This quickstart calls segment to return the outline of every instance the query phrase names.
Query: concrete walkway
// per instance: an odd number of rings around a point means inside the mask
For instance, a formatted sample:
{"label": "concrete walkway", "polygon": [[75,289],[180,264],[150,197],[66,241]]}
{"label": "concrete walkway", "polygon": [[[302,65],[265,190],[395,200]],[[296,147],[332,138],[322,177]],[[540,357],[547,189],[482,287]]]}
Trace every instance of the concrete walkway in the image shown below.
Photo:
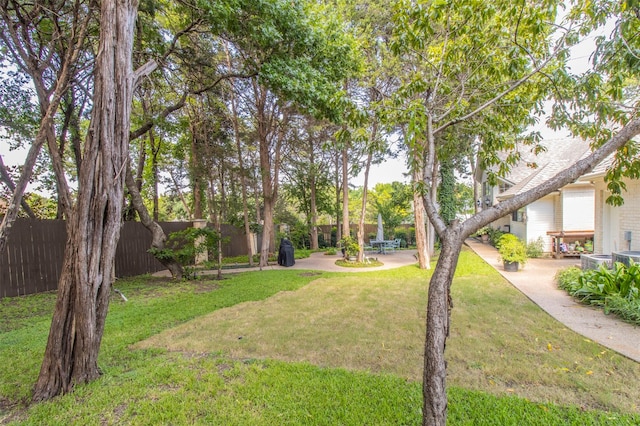
{"label": "concrete walkway", "polygon": [[[297,259],[294,265],[286,268],[275,263],[270,264],[262,268],[263,270],[286,269],[316,270],[332,272],[344,272],[348,273],[367,272],[379,270],[384,270],[396,268],[417,263],[415,250],[400,250],[387,254],[370,254],[369,257],[376,258],[382,262],[383,266],[355,268],[342,267],[335,264],[336,261],[343,257],[341,254],[333,255],[326,255],[322,252],[311,253],[310,258]],[[223,274],[238,272],[247,272],[260,270],[259,266],[251,268],[224,269]],[[168,270],[163,270],[152,274],[155,276],[171,277]],[[218,273],[214,270],[199,271],[198,274],[209,275]]]}
{"label": "concrete walkway", "polygon": [[557,320],[565,324],[568,328],[625,356],[640,363],[640,327],[631,325],[620,320],[615,315],[605,315],[602,310],[578,303],[563,290],[558,289],[554,278],[558,270],[574,265],[579,267],[580,259],[529,259],[525,267],[516,272],[504,272],[502,263],[498,261],[498,251],[491,245],[482,243],[474,239],[467,239],[466,244],[514,286],[535,303]]}

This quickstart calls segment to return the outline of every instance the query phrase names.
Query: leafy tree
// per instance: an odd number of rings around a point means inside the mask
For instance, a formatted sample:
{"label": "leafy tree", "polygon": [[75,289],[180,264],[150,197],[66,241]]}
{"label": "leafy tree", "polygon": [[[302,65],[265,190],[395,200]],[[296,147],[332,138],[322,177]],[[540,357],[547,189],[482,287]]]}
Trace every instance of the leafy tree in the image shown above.
{"label": "leafy tree", "polygon": [[322,116],[337,120],[342,105],[341,82],[352,70],[354,52],[349,39],[341,30],[339,19],[327,8],[311,7],[312,3],[266,2],[251,0],[240,1],[240,9],[222,7],[216,3],[209,4],[204,11],[207,21],[218,31],[222,22],[227,27],[222,31],[232,43],[229,49],[230,53],[241,56],[246,70],[254,72],[256,76],[251,82],[251,113],[255,121],[254,130],[259,152],[264,226],[260,260],[262,266],[267,264],[268,254],[275,237],[273,221],[274,205],[277,199],[281,164],[281,154],[290,138],[288,123],[294,105],[316,116]]}
{"label": "leafy tree", "polygon": [[296,121],[298,125],[294,126],[294,145],[285,154],[283,171],[284,175],[283,189],[286,199],[295,204],[298,211],[304,214],[306,218],[306,230],[311,237],[310,249],[318,249],[318,234],[317,229],[318,215],[332,212],[332,200],[330,191],[332,186],[330,171],[331,167],[331,158],[324,149],[324,143],[329,137],[328,133],[334,128],[308,117],[298,117]]}
{"label": "leafy tree", "polygon": [[[396,6],[395,52],[408,65],[401,86],[396,93],[394,106],[403,112],[398,115],[406,125],[406,143],[426,160],[420,165],[424,179],[419,188],[430,220],[440,238],[442,250],[430,282],[425,347],[423,425],[441,425],[446,423],[446,398],[444,349],[449,331],[451,303],[450,288],[460,250],[465,238],[481,227],[565,185],[591,169],[609,154],[625,146],[640,130],[636,108],[627,104],[622,108],[615,105],[622,91],[610,90],[626,86],[618,76],[634,71],[626,61],[614,61],[606,55],[617,51],[605,47],[622,46],[620,41],[601,42],[595,61],[608,66],[597,67],[604,79],[588,73],[589,90],[577,91],[574,82],[583,80],[570,75],[567,70],[568,46],[577,40],[575,19],[583,20],[581,27],[601,25],[606,16],[619,15],[628,25],[618,25],[622,33],[637,27],[636,7],[628,2],[584,2],[571,12],[565,25],[555,25],[558,2],[515,3],[502,1],[488,3],[399,1]],[[574,130],[586,135],[589,128],[596,140],[593,153],[535,188],[480,212],[463,222],[448,224],[439,213],[431,196],[444,146],[451,143],[451,139],[442,137],[446,129],[455,128],[465,133],[479,135],[479,155],[482,166],[500,165],[498,173],[504,173],[519,157],[520,149],[538,150],[536,136],[521,137],[522,133],[535,119],[535,112],[543,112],[543,101],[551,94],[560,96],[563,103],[556,106],[557,123],[571,123]],[[500,162],[496,153],[501,150],[510,152],[507,161]],[[567,104],[570,93],[581,101]],[[632,40],[628,31],[622,40]]]}
{"label": "leafy tree", "polygon": [[454,201],[456,216],[465,220],[475,213],[475,200],[472,186],[463,182],[455,182]]}
{"label": "leafy tree", "polygon": [[[17,215],[21,200],[31,176],[42,146],[46,143],[53,161],[53,166],[56,176],[60,208],[69,216],[72,203],[70,190],[66,182],[63,160],[64,144],[58,145],[55,122],[62,101],[69,93],[70,87],[77,86],[84,76],[80,72],[91,59],[91,54],[85,55],[87,47],[87,34],[90,30],[93,17],[93,10],[85,8],[82,1],[65,2],[45,7],[40,4],[25,4],[15,1],[5,1],[0,9],[0,41],[7,54],[5,58],[19,71],[19,75],[28,75],[34,88],[39,108],[40,118],[35,138],[31,144],[6,213],[0,226],[0,253],[4,251],[12,224]],[[17,126],[13,130],[28,131],[25,127]],[[24,124],[26,120],[17,120]]]}
{"label": "leafy tree", "polygon": [[372,222],[377,221],[378,212],[382,217],[385,233],[391,234],[396,227],[411,218],[411,190],[409,186],[400,182],[393,182],[389,184],[383,183],[377,184],[372,191],[372,200],[375,207],[375,214]]}

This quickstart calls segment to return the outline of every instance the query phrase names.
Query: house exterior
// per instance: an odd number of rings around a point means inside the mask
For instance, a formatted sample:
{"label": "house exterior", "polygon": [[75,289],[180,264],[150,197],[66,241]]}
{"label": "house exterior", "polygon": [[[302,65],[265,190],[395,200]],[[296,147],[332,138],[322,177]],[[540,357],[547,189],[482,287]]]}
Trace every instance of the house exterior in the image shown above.
{"label": "house exterior", "polygon": [[[527,243],[542,238],[544,251],[548,252],[559,251],[558,244],[564,242],[572,245],[575,240],[585,241],[593,238],[595,222],[594,205],[595,196],[594,185],[589,181],[576,181],[530,204],[519,210],[492,223],[491,226],[513,234]],[[564,138],[562,139],[549,139],[542,141],[547,151],[536,155],[530,152],[522,152],[520,163],[513,167],[508,175],[498,179],[497,185],[492,186],[488,183],[486,170],[476,174],[476,180],[482,184],[482,195],[478,202],[483,208],[515,196],[532,188],[545,181],[589,153],[589,143],[581,139]],[[534,162],[538,167],[532,168]]]}
{"label": "house exterior", "polygon": [[604,178],[607,170],[611,164],[613,157],[609,157],[595,168],[592,172],[581,177],[580,181],[594,185],[595,200],[594,253],[609,255],[613,252],[628,251],[640,251],[640,180],[624,179],[626,190],[622,194],[625,203],[621,206],[611,206],[605,202],[610,195]]}

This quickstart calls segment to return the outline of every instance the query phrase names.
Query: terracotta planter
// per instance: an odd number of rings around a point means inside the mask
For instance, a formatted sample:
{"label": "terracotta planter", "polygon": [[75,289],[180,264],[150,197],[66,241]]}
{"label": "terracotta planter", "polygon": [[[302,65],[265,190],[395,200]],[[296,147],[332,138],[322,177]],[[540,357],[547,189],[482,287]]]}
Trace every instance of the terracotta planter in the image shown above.
{"label": "terracotta planter", "polygon": [[484,234],[482,235],[481,236],[481,241],[486,244],[486,242],[487,244],[489,240],[489,236],[488,234]]}
{"label": "terracotta planter", "polygon": [[503,261],[504,269],[505,271],[512,272],[517,272],[519,267],[519,263],[517,262],[509,262],[505,261],[504,263]]}

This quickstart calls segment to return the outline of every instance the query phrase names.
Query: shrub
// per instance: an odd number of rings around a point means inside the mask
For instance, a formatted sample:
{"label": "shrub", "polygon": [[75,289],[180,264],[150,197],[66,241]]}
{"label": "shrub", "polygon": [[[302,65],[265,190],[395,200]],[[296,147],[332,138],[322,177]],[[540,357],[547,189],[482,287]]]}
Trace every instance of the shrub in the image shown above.
{"label": "shrub", "polygon": [[489,240],[490,244],[498,248],[500,238],[504,235],[505,235],[505,232],[499,229],[487,228],[489,229],[488,234],[489,232]]}
{"label": "shrub", "polygon": [[[208,252],[217,258],[217,253],[218,241],[220,237],[219,233],[213,228],[206,227],[204,228],[188,228],[184,230],[171,233],[166,243],[165,248],[161,249],[152,248],[147,251],[159,259],[173,259],[182,266],[184,273],[183,275],[184,279],[195,278],[195,269],[192,265],[194,264],[196,256],[201,253]],[[202,244],[195,244],[198,240],[202,240]]]}
{"label": "shrub", "polygon": [[558,273],[557,278],[559,288],[567,291],[571,294],[580,286],[579,279],[582,274],[582,270],[577,267],[570,267],[563,270]]}
{"label": "shrub", "polygon": [[603,307],[606,313],[615,313],[626,321],[636,324],[640,324],[640,265],[631,261],[628,267],[618,262],[614,264],[612,269],[608,269],[605,265],[601,265],[599,269],[583,271],[577,268],[570,268],[558,274],[558,284],[560,288],[565,290],[572,296],[584,303]]}
{"label": "shrub", "polygon": [[345,255],[348,256],[357,256],[359,252],[360,248],[360,247],[355,239],[350,236],[346,236],[340,240],[341,246],[345,251]]}
{"label": "shrub", "polygon": [[407,246],[408,236],[407,230],[404,228],[396,228],[394,232],[394,235],[396,239],[401,239],[401,244],[402,248]]}
{"label": "shrub", "polygon": [[544,250],[544,241],[542,237],[538,237],[538,239],[530,241],[526,246],[526,253],[529,258],[539,258],[543,256]]}

